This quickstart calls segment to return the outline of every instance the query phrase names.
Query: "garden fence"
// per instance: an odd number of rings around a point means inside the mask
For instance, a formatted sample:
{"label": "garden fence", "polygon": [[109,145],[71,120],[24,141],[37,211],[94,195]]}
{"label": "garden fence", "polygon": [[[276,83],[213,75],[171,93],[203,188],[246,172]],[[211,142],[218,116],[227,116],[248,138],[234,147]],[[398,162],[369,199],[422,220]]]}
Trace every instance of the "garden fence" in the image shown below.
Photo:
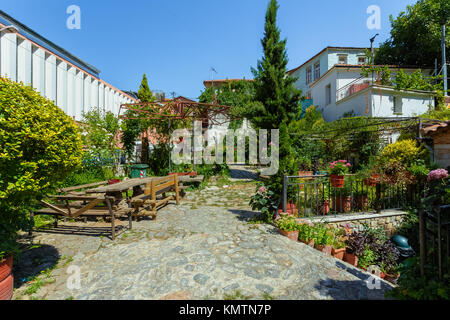
{"label": "garden fence", "polygon": [[308,217],[334,215],[346,213],[381,212],[381,210],[394,209],[401,209],[414,206],[418,203],[423,195],[423,186],[418,184],[412,185],[395,185],[378,183],[370,185],[365,179],[352,175],[346,175],[343,188],[336,188],[331,185],[329,175],[323,175],[285,176],[283,180],[283,191],[282,206],[283,212],[288,212],[300,217]]}

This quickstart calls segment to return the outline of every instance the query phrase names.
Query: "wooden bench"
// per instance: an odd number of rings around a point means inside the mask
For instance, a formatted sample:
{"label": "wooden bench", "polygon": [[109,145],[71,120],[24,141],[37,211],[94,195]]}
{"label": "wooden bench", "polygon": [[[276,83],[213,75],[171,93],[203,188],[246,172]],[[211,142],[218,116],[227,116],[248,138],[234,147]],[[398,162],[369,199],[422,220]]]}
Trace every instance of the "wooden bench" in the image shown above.
{"label": "wooden bench", "polygon": [[[111,236],[113,241],[115,238],[115,219],[128,215],[129,224],[129,228],[132,229],[132,208],[121,208],[115,205],[115,198],[108,196],[68,195],[52,195],[47,197],[46,201],[42,200],[41,204],[44,208],[31,213],[32,222],[35,215],[50,215],[55,216],[55,229],[57,226],[58,220],[58,216],[62,216],[66,218],[73,219],[84,217],[106,217],[111,219]],[[32,230],[30,230],[30,235],[32,234]]]}
{"label": "wooden bench", "polygon": [[179,182],[179,187],[181,194],[182,197],[184,197],[186,193],[184,190],[190,187],[189,185],[187,186],[183,184],[188,183],[188,184],[193,183],[199,183],[203,182],[204,178],[204,176],[203,175],[200,175],[196,176],[181,176],[178,178]]}
{"label": "wooden bench", "polygon": [[[176,200],[177,206],[180,202],[180,195],[178,183],[178,175],[170,175],[172,176],[153,178],[150,182],[145,185],[144,193],[131,199],[131,205],[134,209],[132,215],[134,217],[151,216],[154,220],[156,217],[158,208],[166,204],[171,200]],[[175,195],[170,196],[166,196],[166,192],[175,192]],[[161,200],[156,198],[161,194]]]}

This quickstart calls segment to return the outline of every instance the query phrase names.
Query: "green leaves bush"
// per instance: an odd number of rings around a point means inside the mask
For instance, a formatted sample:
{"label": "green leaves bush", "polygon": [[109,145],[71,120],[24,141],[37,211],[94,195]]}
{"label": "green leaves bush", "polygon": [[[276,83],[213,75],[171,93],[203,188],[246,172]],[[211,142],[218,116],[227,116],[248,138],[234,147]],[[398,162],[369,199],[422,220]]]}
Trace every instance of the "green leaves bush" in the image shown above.
{"label": "green leaves bush", "polygon": [[80,165],[82,153],[81,135],[74,121],[51,101],[39,95],[33,88],[16,83],[4,78],[0,78],[0,240],[0,252],[12,251],[11,240],[15,238],[17,231],[28,226],[27,214],[34,201],[50,189]]}

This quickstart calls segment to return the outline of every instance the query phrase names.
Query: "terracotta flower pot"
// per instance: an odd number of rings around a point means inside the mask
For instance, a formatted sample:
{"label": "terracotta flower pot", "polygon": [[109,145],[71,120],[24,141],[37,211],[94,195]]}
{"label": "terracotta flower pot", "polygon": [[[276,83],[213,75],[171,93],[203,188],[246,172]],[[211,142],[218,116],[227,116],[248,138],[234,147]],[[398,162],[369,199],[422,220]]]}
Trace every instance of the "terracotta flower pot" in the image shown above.
{"label": "terracotta flower pot", "polygon": [[279,232],[283,235],[287,237],[291,240],[296,241],[298,241],[299,230],[293,231],[287,231],[279,229]]}
{"label": "terracotta flower pot", "polygon": [[338,249],[332,248],[332,253],[333,257],[338,258],[336,259],[344,260],[344,256],[346,251],[346,248],[342,248]]}
{"label": "terracotta flower pot", "polygon": [[330,202],[328,201],[323,201],[323,202],[319,208],[319,210],[320,214],[325,215],[329,213],[330,211]]}
{"label": "terracotta flower pot", "polygon": [[369,203],[368,196],[366,195],[359,195],[354,198],[354,205],[356,210],[360,210],[363,211],[368,209]]}
{"label": "terracotta flower pot", "polygon": [[300,241],[309,246],[313,248],[315,247],[315,240],[305,241],[307,240],[300,240]]}
{"label": "terracotta flower pot", "polygon": [[[286,206],[286,213],[291,216],[296,215],[298,212],[297,208],[295,203],[287,203]],[[278,207],[278,214],[284,213],[283,212],[282,205],[279,209]]]}
{"label": "terracotta flower pot", "polygon": [[370,177],[372,178],[367,178],[363,180],[364,184],[367,186],[376,186],[376,185],[378,181],[378,176],[379,178],[378,174],[374,174]]}
{"label": "terracotta flower pot", "polygon": [[345,180],[345,176],[341,176],[332,174],[330,177],[330,181],[332,186],[336,188],[343,188]]}
{"label": "terracotta flower pot", "polygon": [[14,279],[12,273],[11,274],[13,263],[13,259],[10,255],[0,263],[0,300],[9,300],[12,298],[14,285]]}
{"label": "terracotta flower pot", "polygon": [[351,197],[349,196],[337,196],[335,199],[334,204],[334,210],[338,212],[347,212],[351,211]]}
{"label": "terracotta flower pot", "polygon": [[352,253],[345,252],[344,257],[344,261],[354,266],[357,266],[358,264],[358,256],[354,255],[356,254],[350,254]]}

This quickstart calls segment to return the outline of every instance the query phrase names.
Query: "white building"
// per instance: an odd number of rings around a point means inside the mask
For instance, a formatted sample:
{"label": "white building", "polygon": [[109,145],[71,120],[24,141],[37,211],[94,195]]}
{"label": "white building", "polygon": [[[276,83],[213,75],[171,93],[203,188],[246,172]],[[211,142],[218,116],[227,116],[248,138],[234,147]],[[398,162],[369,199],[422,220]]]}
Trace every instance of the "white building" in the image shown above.
{"label": "white building", "polygon": [[[378,85],[372,77],[361,77],[362,67],[367,65],[366,48],[344,47],[327,47],[299,67],[288,71],[289,75],[298,78],[295,84],[296,88],[301,90],[306,97],[306,101],[302,105],[303,109],[313,104],[321,111],[326,121],[334,121],[349,113],[355,116],[388,117],[410,117],[422,114],[435,107],[434,94],[430,92],[411,90],[396,90],[391,87]],[[402,68],[405,73],[413,73],[417,68]],[[390,67],[393,78],[400,68],[396,67]],[[426,75],[431,75],[431,70],[421,70]]]}
{"label": "white building", "polygon": [[0,10],[0,30],[4,29],[0,34],[0,75],[15,81],[30,85],[44,96],[54,101],[68,115],[78,121],[82,120],[82,113],[89,111],[93,106],[105,111],[110,111],[118,115],[121,103],[133,103],[137,101],[131,96],[100,79],[99,75],[100,71],[35,32]]}
{"label": "white building", "polygon": [[[319,79],[310,85],[311,97],[313,103],[323,115],[325,121],[334,121],[349,113],[355,116],[388,117],[412,117],[420,115],[426,112],[435,105],[434,96],[432,92],[413,90],[397,90],[392,87],[377,84],[376,80],[372,81],[371,77],[361,77],[362,66],[339,65],[335,65]],[[398,68],[391,68],[393,78],[398,71]],[[402,68],[407,73],[411,73],[417,70],[409,68],[406,69]]]}

